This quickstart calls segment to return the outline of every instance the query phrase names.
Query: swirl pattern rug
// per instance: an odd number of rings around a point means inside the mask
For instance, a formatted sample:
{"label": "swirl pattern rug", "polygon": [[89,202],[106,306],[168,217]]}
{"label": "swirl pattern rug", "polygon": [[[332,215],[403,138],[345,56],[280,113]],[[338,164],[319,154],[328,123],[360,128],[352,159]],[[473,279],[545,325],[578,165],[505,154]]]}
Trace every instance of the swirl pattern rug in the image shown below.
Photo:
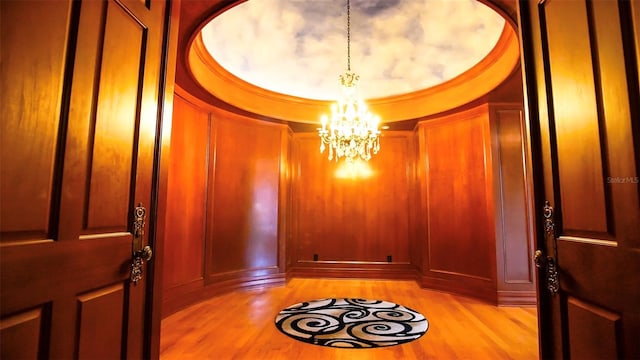
{"label": "swirl pattern rug", "polygon": [[344,348],[368,348],[390,346],[401,344],[418,339],[428,330],[428,321],[422,314],[401,305],[386,301],[348,298],[330,298],[305,302],[292,305],[284,309],[276,316],[275,323],[278,329],[287,335],[295,339],[317,345]]}

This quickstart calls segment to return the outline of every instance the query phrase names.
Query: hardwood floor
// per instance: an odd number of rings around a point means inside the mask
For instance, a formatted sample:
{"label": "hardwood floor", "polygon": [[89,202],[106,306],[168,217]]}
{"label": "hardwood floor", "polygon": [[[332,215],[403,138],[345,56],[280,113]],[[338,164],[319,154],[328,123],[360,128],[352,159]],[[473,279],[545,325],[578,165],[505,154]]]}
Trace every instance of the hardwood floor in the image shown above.
{"label": "hardwood floor", "polygon": [[[538,359],[538,354],[536,309],[532,307],[495,307],[476,300],[421,288],[413,281],[314,279],[293,278],[285,286],[279,287],[236,291],[213,298],[180,311],[162,320],[161,359],[315,359],[485,359]],[[372,349],[337,349],[308,344],[293,339],[279,332],[274,325],[274,318],[281,309],[299,302],[328,297],[352,297],[385,300],[401,304],[422,313],[429,320],[429,328],[426,334],[417,340],[401,345]]]}

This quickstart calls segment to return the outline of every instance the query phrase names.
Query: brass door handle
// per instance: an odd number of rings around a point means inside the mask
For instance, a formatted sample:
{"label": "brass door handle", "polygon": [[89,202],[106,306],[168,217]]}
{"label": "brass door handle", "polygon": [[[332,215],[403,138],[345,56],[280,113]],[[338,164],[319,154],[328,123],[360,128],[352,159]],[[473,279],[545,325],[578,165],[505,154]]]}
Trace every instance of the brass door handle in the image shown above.
{"label": "brass door handle", "polygon": [[544,253],[540,250],[536,250],[534,254],[533,259],[534,263],[537,268],[542,268],[545,264],[545,260],[543,254]]}
{"label": "brass door handle", "polygon": [[536,250],[533,256],[533,259],[535,266],[545,272],[545,279],[547,284],[547,288],[553,296],[558,292],[559,288],[559,278],[556,263],[554,259],[550,256],[545,256],[542,250]]}
{"label": "brass door handle", "polygon": [[143,278],[143,268],[144,262],[152,259],[153,253],[152,249],[148,244],[141,249],[140,248],[143,242],[144,230],[146,215],[146,208],[140,204],[135,209],[134,213],[133,230],[133,248],[130,279],[134,285]]}
{"label": "brass door handle", "polygon": [[135,256],[137,256],[141,257],[144,261],[148,261],[152,259],[153,255],[153,253],[152,248],[148,245],[141,250],[137,252]]}

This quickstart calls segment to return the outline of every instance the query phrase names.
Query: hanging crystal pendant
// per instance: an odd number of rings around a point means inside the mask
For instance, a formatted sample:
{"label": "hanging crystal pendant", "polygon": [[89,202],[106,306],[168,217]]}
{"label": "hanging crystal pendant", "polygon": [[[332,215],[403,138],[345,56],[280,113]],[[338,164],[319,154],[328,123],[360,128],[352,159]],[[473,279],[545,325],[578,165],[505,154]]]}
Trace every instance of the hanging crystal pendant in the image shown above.
{"label": "hanging crystal pendant", "polygon": [[360,76],[351,71],[350,62],[350,2],[347,0],[347,71],[339,76],[342,92],[342,96],[331,107],[331,116],[322,115],[321,120],[322,127],[317,130],[321,139],[320,150],[322,154],[328,145],[329,151],[329,160],[335,159],[337,161],[344,156],[350,162],[357,158],[367,161],[371,158],[372,154],[377,154],[380,148],[379,138],[380,134],[378,127],[380,121],[379,117],[370,113],[365,103],[357,95],[357,84]]}

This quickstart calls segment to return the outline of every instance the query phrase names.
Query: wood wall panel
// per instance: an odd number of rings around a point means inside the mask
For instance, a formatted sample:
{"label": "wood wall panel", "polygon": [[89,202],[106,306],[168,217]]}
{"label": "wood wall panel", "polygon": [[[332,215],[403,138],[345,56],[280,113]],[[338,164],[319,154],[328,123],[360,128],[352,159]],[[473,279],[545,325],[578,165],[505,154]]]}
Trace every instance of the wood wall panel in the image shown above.
{"label": "wood wall panel", "polygon": [[[416,131],[387,131],[382,138],[382,150],[365,166],[370,172],[369,177],[358,177],[342,168],[342,163],[327,160],[327,154],[320,154],[316,133],[288,133],[285,127],[246,118],[204,105],[186,105],[190,100],[180,101],[173,120],[206,123],[206,114],[211,114],[211,141],[209,149],[212,160],[208,166],[207,227],[204,258],[205,280],[193,279],[166,291],[167,314],[200,299],[241,286],[263,283],[275,283],[284,270],[293,275],[311,276],[413,278],[420,268],[422,285],[479,297],[493,302],[497,301],[496,235],[492,149],[490,144],[501,139],[491,139],[489,104],[483,105],[440,118],[423,121]],[[516,198],[515,210],[505,209],[515,217],[507,226],[509,241],[505,243],[501,273],[507,273],[504,283],[515,284],[515,288],[502,288],[504,303],[525,303],[531,300],[532,292],[522,293],[522,286],[531,286],[527,238],[523,207],[525,186],[519,122],[521,109],[509,109],[496,116],[504,123],[504,161],[516,164],[514,168],[504,170],[503,176],[508,177],[507,192]],[[191,125],[202,133],[206,132],[203,126]],[[496,160],[498,179],[502,164]],[[293,148],[288,156],[290,140]]]}
{"label": "wood wall panel", "polygon": [[180,97],[176,96],[174,102],[174,118],[172,126],[171,149],[171,154],[167,192],[167,208],[166,219],[168,225],[165,232],[165,250],[166,256],[164,264],[164,287],[168,288],[189,283],[203,278],[204,264],[204,255],[207,177],[208,173],[208,157],[210,141],[210,124],[209,113],[189,103]]}
{"label": "wood wall panel", "polygon": [[167,212],[164,274],[163,317],[197,301],[237,288],[281,284],[284,280],[287,229],[289,225],[287,205],[290,201],[289,180],[289,159],[290,135],[286,127],[238,116],[212,107],[199,101],[178,88],[173,118],[171,157],[168,189]]}
{"label": "wood wall panel", "polygon": [[427,154],[422,159],[422,192],[421,199],[426,205],[426,232],[423,236],[424,251],[422,271],[424,285],[470,293],[495,300],[495,243],[493,190],[488,107],[484,105],[461,113],[420,123],[420,142],[425,144],[420,148]]}
{"label": "wood wall panel", "polygon": [[[50,234],[49,210],[52,202],[52,188],[61,105],[61,92],[66,58],[59,55],[65,53],[68,40],[67,26],[70,20],[70,1],[59,1],[42,3],[43,11],[31,11],[31,2],[13,1],[1,1],[0,6],[0,42],[2,46],[2,60],[0,64],[0,92],[2,96],[0,103],[0,198],[0,220],[1,242],[27,236],[31,239],[46,239]],[[24,94],[29,94],[33,100],[26,102]],[[24,21],[10,21],[18,17]],[[23,18],[24,14],[29,14],[29,18]]]}
{"label": "wood wall panel", "polygon": [[494,196],[496,228],[496,254],[498,298],[499,304],[535,304],[534,272],[532,263],[533,245],[532,226],[530,217],[529,200],[529,190],[525,167],[523,109],[521,104],[490,105],[490,121],[492,137],[492,150],[494,182]]}
{"label": "wood wall panel", "polygon": [[44,345],[43,338],[47,338],[47,334],[42,334],[43,322],[49,319],[43,319],[44,308],[36,308],[3,318],[0,322],[0,357],[3,359],[40,359],[45,357],[42,347]]}
{"label": "wood wall panel", "polygon": [[279,245],[278,254],[279,271],[286,273],[291,265],[291,256],[289,256],[291,248],[289,239],[292,233],[292,223],[291,219],[292,205],[292,152],[293,134],[290,128],[283,132],[281,143],[282,155],[280,161],[280,191],[278,203],[279,209],[278,240]]}
{"label": "wood wall panel", "polygon": [[114,359],[122,357],[122,330],[124,315],[124,288],[121,283],[84,294],[78,297],[78,327],[79,337],[77,353],[78,358],[85,359],[109,358]]}
{"label": "wood wall panel", "polygon": [[497,111],[497,117],[499,144],[500,170],[499,175],[502,187],[502,225],[501,229],[504,242],[501,254],[504,260],[504,274],[505,282],[532,282],[532,275],[530,266],[531,254],[526,203],[526,185],[524,175],[524,169],[520,117],[522,112],[517,111]]}
{"label": "wood wall panel", "polygon": [[410,262],[418,272],[418,274],[422,272],[423,258],[424,255],[423,250],[421,234],[425,233],[424,227],[425,223],[423,220],[426,213],[422,208],[423,204],[420,197],[421,190],[420,187],[421,167],[419,166],[421,157],[419,137],[419,131],[415,128],[411,136],[410,153],[411,164],[409,174],[410,185],[409,208],[409,217],[410,233],[409,238]]}
{"label": "wood wall panel", "polygon": [[[430,212],[428,219],[429,271],[434,271],[463,274],[490,279],[493,275],[488,260],[493,258],[492,254],[494,246],[493,232],[488,221],[491,217],[487,194],[487,185],[491,171],[484,166],[488,160],[487,146],[490,141],[488,131],[488,113],[439,121],[435,121],[425,124],[425,138],[428,157],[428,167],[427,174],[428,190],[427,199]],[[475,259],[475,261],[460,261],[460,259]]]}
{"label": "wood wall panel", "polygon": [[[144,72],[142,59],[146,50],[145,27],[116,3],[109,1],[107,11],[100,69],[100,83],[98,91],[98,103],[93,131],[93,155],[90,165],[90,179],[89,188],[90,200],[85,221],[88,229],[97,228],[110,228],[124,232],[128,226],[129,206],[132,175],[132,162],[137,145],[134,141],[139,122],[138,113],[139,99],[141,92],[141,77]],[[119,85],[125,80],[126,86]],[[123,37],[129,41],[122,42]]]}
{"label": "wood wall panel", "polygon": [[[409,208],[411,161],[411,132],[385,132],[381,139],[381,150],[368,162],[353,163],[329,161],[326,153],[319,154],[319,139],[316,134],[294,134],[295,150],[294,204],[293,215],[294,266],[326,267],[328,262],[344,262],[386,263],[390,255],[393,263],[410,264],[410,249]],[[313,263],[315,254],[321,263]]]}
{"label": "wood wall panel", "polygon": [[224,112],[213,113],[213,122],[215,129],[215,154],[212,193],[213,203],[209,219],[210,231],[207,236],[207,254],[206,271],[207,275],[247,269],[278,267],[278,208],[280,177],[281,137],[286,135],[281,127],[237,117]]}

